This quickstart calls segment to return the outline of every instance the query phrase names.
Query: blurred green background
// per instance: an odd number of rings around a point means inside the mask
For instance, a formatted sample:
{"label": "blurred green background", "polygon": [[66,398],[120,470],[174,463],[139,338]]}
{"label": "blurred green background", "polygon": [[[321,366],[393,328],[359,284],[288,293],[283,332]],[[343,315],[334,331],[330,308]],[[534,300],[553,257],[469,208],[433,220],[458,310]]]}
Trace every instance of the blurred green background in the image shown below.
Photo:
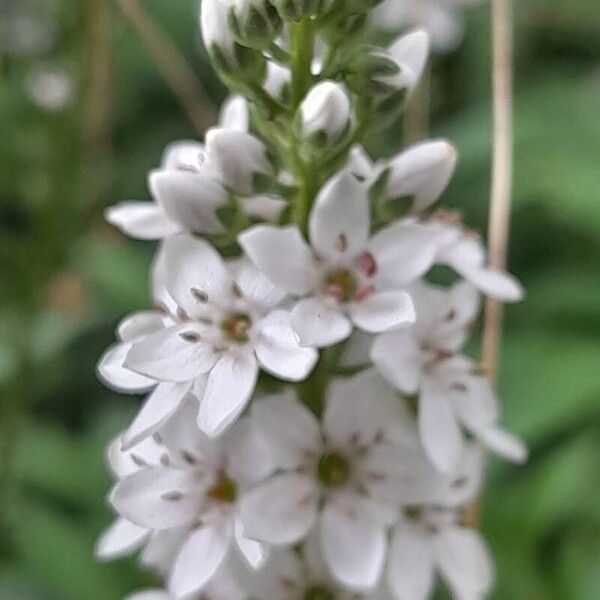
{"label": "blurred green background", "polygon": [[[104,444],[126,423],[139,400],[107,392],[94,377],[95,362],[113,338],[114,325],[125,312],[148,306],[147,273],[153,245],[127,240],[102,222],[102,208],[123,198],[146,199],[145,176],[159,161],[163,147],[171,140],[196,137],[195,131],[140,40],[114,2],[107,0],[2,0],[0,4],[0,600],[114,600],[149,580],[131,559],[103,566],[93,561],[94,540],[111,519],[104,497],[111,483],[103,462]],[[528,288],[527,301],[507,309],[500,384],[507,425],[527,440],[532,458],[523,469],[493,462],[482,508],[482,525],[497,558],[499,577],[494,599],[593,600],[600,598],[600,117],[600,15],[597,0],[521,0],[516,5],[516,154],[513,224],[510,249],[510,266]],[[489,20],[486,6],[469,12],[465,43],[454,53],[433,58],[432,135],[448,136],[459,148],[460,163],[443,205],[464,210],[468,224],[485,230],[490,175]],[[211,118],[224,92],[214,77],[198,40],[195,0],[144,1],[153,20],[191,64],[213,106],[205,104],[204,117]],[[402,139],[399,123],[369,149],[387,155],[398,149]]]}

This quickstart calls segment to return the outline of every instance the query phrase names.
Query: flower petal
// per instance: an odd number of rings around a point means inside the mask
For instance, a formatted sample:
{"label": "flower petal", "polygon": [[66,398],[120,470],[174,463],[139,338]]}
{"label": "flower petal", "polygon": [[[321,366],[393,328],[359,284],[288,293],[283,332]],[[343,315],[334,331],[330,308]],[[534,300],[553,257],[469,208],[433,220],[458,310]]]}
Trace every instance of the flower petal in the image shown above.
{"label": "flower petal", "polygon": [[243,533],[247,537],[273,544],[293,544],[304,538],[313,526],[316,518],[318,494],[315,480],[305,475],[294,473],[285,473],[276,476],[251,490],[242,497],[240,505]]}
{"label": "flower petal", "polygon": [[384,434],[394,432],[401,426],[402,416],[398,399],[394,391],[374,369],[368,369],[348,378],[334,380],[329,388],[323,420],[323,428],[329,441],[344,448],[350,445],[364,445],[372,443],[374,439]]}
{"label": "flower petal", "polygon": [[208,242],[183,234],[169,238],[163,242],[159,259],[161,263],[166,289],[179,306],[191,317],[198,316],[205,316],[207,305],[214,304],[221,306],[227,306],[230,301],[232,293],[232,280],[220,255]]}
{"label": "flower petal", "polygon": [[160,239],[178,233],[181,229],[180,225],[169,218],[162,208],[152,202],[125,201],[110,207],[105,212],[105,219],[128,236],[139,239],[150,240]]}
{"label": "flower petal", "polygon": [[172,600],[172,596],[163,590],[154,589],[156,590],[147,590],[136,592],[132,594],[127,596],[124,600]]}
{"label": "flower petal", "polygon": [[261,272],[276,285],[291,293],[301,295],[306,294],[312,290],[313,286],[314,269],[312,252],[296,226],[290,226],[281,228],[268,225],[257,225],[246,230],[239,235],[238,240],[245,253]]}
{"label": "flower petal", "polygon": [[479,439],[488,449],[512,462],[520,464],[526,462],[528,457],[528,451],[525,443],[513,434],[497,426],[489,426],[474,432]]}
{"label": "flower petal", "polygon": [[199,375],[208,371],[214,364],[217,358],[211,345],[202,342],[203,329],[199,324],[191,322],[169,327],[148,336],[133,344],[127,355],[125,362],[126,367],[138,373],[164,381],[185,382],[193,379]]}
{"label": "flower petal", "polygon": [[249,109],[248,102],[245,97],[236,94],[232,94],[224,101],[220,109],[219,120],[220,125],[226,129],[244,132],[247,132],[249,128]]}
{"label": "flower petal", "polygon": [[124,557],[140,548],[149,535],[149,530],[123,518],[118,518],[108,529],[104,531],[97,543],[95,550],[95,556],[102,561],[108,561]]}
{"label": "flower petal", "polygon": [[174,414],[189,391],[191,386],[190,382],[178,383],[160,383],[146,401],[130,426],[122,436],[123,450],[128,450],[156,431]]}
{"label": "flower petal", "polygon": [[161,169],[171,171],[198,171],[201,167],[204,154],[204,145],[198,141],[192,140],[180,140],[168,144],[164,150],[161,162]]}
{"label": "flower petal", "polygon": [[330,306],[318,298],[308,298],[297,302],[291,313],[291,324],[299,338],[300,344],[304,346],[326,347],[346,339],[352,331],[352,324],[339,308]]}
{"label": "flower petal", "polygon": [[241,259],[235,266],[234,278],[244,298],[253,304],[263,309],[273,308],[281,303],[286,296],[286,292],[280,288],[276,286],[259,271],[249,260]]}
{"label": "flower petal", "polygon": [[423,359],[419,345],[410,329],[384,333],[376,338],[371,349],[371,358],[376,368],[389,383],[402,392],[409,395],[415,394],[419,389],[422,375]]}
{"label": "flower petal", "polygon": [[269,313],[260,323],[260,336],[256,343],[255,349],[257,357],[264,369],[281,379],[289,381],[300,381],[306,378],[314,366],[318,358],[318,352],[312,348],[302,347],[298,344],[298,338],[290,322],[290,314],[282,309]]}
{"label": "flower petal", "polygon": [[360,591],[373,589],[377,584],[384,565],[387,543],[385,529],[376,522],[366,505],[367,501],[356,498],[349,501],[345,496],[343,500],[336,498],[328,502],[323,510],[320,521],[321,533],[321,542],[324,558],[334,577],[342,584],[352,590]]}
{"label": "flower petal", "polygon": [[190,470],[180,470],[161,466],[143,469],[118,482],[110,494],[110,502],[122,516],[141,526],[157,530],[174,527],[192,522],[197,517],[202,497],[203,482],[198,474]]}
{"label": "flower petal", "polygon": [[225,559],[231,540],[231,532],[229,527],[222,527],[205,525],[192,532],[183,545],[174,563],[168,585],[169,590],[177,600],[181,600],[200,591],[213,577]]}
{"label": "flower petal", "polygon": [[410,198],[412,202],[410,212],[415,215],[420,214],[434,203],[445,189],[454,171],[457,156],[454,147],[445,140],[423,142],[412,146],[395,157],[388,164],[389,174],[386,184],[386,196],[391,201],[398,201]]}
{"label": "flower petal", "polygon": [[461,598],[482,597],[488,594],[493,584],[495,577],[493,561],[486,543],[480,534],[476,530],[454,526],[445,526],[435,538],[433,547],[438,565],[444,578],[450,586],[456,597]]}
{"label": "flower petal", "polygon": [[349,308],[351,318],[355,325],[361,329],[370,333],[378,333],[409,325],[415,322],[416,318],[413,303],[409,294],[402,291],[385,291],[371,294],[362,301],[352,303]]}
{"label": "flower petal", "polygon": [[321,449],[322,442],[319,424],[311,411],[297,401],[292,391],[258,400],[253,403],[251,417],[257,429],[261,434],[270,448],[279,468],[288,470],[297,468],[302,465],[307,454],[318,454]]}
{"label": "flower petal", "polygon": [[110,347],[102,356],[97,366],[97,373],[99,378],[105,385],[122,393],[131,393],[140,394],[151,390],[157,383],[156,379],[149,378],[133,371],[123,366],[129,351],[131,350],[131,344],[127,343],[119,343]]}
{"label": "flower petal", "polygon": [[350,259],[356,256],[365,249],[369,233],[370,224],[369,205],[366,186],[362,183],[348,170],[344,169],[330,179],[323,187],[317,196],[310,215],[309,224],[309,234],[311,245],[321,257],[331,260],[335,260],[345,257]]}
{"label": "flower petal", "polygon": [[422,276],[430,269],[438,255],[440,248],[450,240],[458,236],[457,232],[435,224],[426,224],[418,223],[410,219],[405,219],[386,227],[378,232],[370,241],[369,248],[377,264],[376,280],[381,284],[389,286],[402,287]]}
{"label": "flower petal", "polygon": [[218,234],[223,232],[224,228],[217,217],[216,210],[228,203],[228,196],[224,189],[206,172],[164,171],[152,172],[149,179],[149,185],[153,196],[169,218],[179,225],[180,230],[209,234]]}
{"label": "flower petal", "polygon": [[409,89],[414,89],[423,72],[427,59],[429,51],[429,35],[423,30],[416,30],[401,37],[389,47],[388,51],[399,66],[403,77],[403,81]]}
{"label": "flower petal", "polygon": [[428,456],[439,470],[446,473],[452,472],[456,467],[462,455],[464,445],[461,431],[450,400],[444,392],[437,389],[425,380],[422,386],[419,401],[418,427],[421,441]]}
{"label": "flower petal", "polygon": [[263,543],[248,538],[243,535],[243,527],[240,520],[237,519],[234,526],[235,538],[238,546],[242,554],[250,566],[251,567],[256,570],[261,568],[265,562],[268,556],[268,546]]}
{"label": "flower petal", "polygon": [[391,540],[387,578],[388,584],[393,595],[397,600],[425,600],[429,597],[434,584],[434,565],[429,536],[409,524],[402,523],[396,527]]}
{"label": "flower petal", "polygon": [[255,357],[248,353],[237,357],[227,354],[221,357],[209,374],[205,392],[198,413],[198,427],[210,437],[214,437],[220,434],[237,419],[245,407],[255,388],[258,372],[258,368]]}

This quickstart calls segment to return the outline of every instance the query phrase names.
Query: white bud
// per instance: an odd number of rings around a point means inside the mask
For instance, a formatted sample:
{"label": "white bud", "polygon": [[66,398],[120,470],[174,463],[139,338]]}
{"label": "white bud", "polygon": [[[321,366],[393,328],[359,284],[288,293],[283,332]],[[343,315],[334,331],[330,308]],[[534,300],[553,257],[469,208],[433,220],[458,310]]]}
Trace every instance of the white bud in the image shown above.
{"label": "white bud", "polygon": [[400,69],[399,74],[389,77],[388,82],[399,88],[407,88],[410,90],[414,89],[422,75],[429,53],[429,35],[423,30],[418,30],[401,37],[392,44],[387,50]]}
{"label": "white bud", "polygon": [[245,97],[235,94],[231,94],[224,102],[219,113],[219,124],[224,128],[238,131],[247,132],[249,128],[249,107],[248,102]]}
{"label": "white bud", "polygon": [[311,89],[300,106],[300,110],[303,134],[307,136],[323,131],[330,142],[341,134],[348,124],[350,119],[350,102],[344,88],[339,84],[328,80],[318,84]]}
{"label": "white bud", "polygon": [[256,173],[272,175],[273,170],[267,158],[265,146],[256,137],[244,132],[220,128],[213,128],[206,133],[206,158],[209,168],[213,169],[215,173],[225,186],[240,194],[251,194],[253,186],[253,178]]}
{"label": "white bud", "polygon": [[396,199],[410,197],[414,200],[411,207],[411,214],[418,214],[424,211],[436,201],[447,186],[456,165],[457,155],[453,146],[444,140],[419,143],[409,148],[392,159],[388,165],[389,173],[385,192],[385,196],[390,199]]}
{"label": "white bud", "polygon": [[236,66],[237,62],[235,55],[235,50],[234,41],[231,35],[228,23],[228,6],[219,0],[202,0],[201,4],[200,15],[201,32],[204,45],[208,52],[213,52],[215,45],[230,66]]}
{"label": "white bud", "polygon": [[281,98],[284,88],[291,81],[291,73],[289,69],[273,61],[268,61],[267,64],[266,77],[263,86],[267,93],[274,98]]}

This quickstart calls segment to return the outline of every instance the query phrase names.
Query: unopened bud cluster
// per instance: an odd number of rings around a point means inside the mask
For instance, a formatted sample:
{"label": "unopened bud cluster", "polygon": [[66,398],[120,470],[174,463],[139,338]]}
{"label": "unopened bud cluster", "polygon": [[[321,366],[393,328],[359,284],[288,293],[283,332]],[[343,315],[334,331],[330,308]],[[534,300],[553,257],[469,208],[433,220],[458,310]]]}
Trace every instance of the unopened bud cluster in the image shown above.
{"label": "unopened bud cluster", "polygon": [[[233,93],[222,108],[220,123],[206,133],[204,142],[178,142],[167,147],[161,165],[149,175],[151,202],[123,202],[107,210],[107,219],[131,237],[161,241],[152,268],[152,308],[127,316],[118,327],[116,343],[106,351],[97,369],[104,382],[121,392],[147,395],[139,413],[109,447],[108,460],[116,482],[109,498],[119,517],[100,539],[97,552],[105,560],[140,550],[141,564],[159,574],[165,589],[135,593],[136,600],[420,600],[431,596],[437,572],[456,598],[485,598],[493,583],[493,564],[482,536],[465,519],[465,508],[476,499],[482,485],[486,448],[518,463],[527,457],[523,444],[500,426],[497,396],[476,362],[461,351],[479,314],[481,293],[506,301],[519,301],[523,289],[511,275],[488,268],[482,239],[463,226],[460,216],[434,208],[455,170],[456,152],[446,140],[423,141],[385,160],[372,160],[362,141],[398,116],[425,67],[429,39],[422,31],[411,32],[382,49],[366,43],[365,29],[374,2],[359,0],[202,0],[200,21],[204,43],[220,76]],[[453,271],[455,281],[448,287],[433,286],[426,278],[436,265]]]}

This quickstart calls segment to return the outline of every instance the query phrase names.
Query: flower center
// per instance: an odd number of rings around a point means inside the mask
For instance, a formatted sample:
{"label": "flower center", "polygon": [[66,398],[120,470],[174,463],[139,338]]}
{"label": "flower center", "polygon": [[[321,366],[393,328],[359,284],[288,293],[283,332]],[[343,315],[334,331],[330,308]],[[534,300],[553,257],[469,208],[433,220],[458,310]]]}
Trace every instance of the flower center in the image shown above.
{"label": "flower center", "polygon": [[235,502],[237,495],[237,487],[234,481],[224,477],[217,482],[214,486],[207,491],[207,497],[218,502],[227,503],[231,503]]}
{"label": "flower center", "polygon": [[348,302],[354,299],[358,286],[356,279],[353,273],[348,270],[331,271],[325,278],[323,284],[324,290],[326,294],[335,298],[340,302]]}
{"label": "flower center", "polygon": [[322,483],[327,486],[333,488],[343,486],[347,481],[350,474],[350,465],[347,459],[342,455],[336,452],[330,452],[322,455],[318,464],[318,476]]}
{"label": "flower center", "polygon": [[320,585],[312,586],[306,591],[304,596],[304,600],[335,600],[335,596],[333,592],[325,587]]}
{"label": "flower center", "polygon": [[221,324],[221,328],[227,338],[234,342],[241,343],[245,343],[249,341],[249,333],[252,325],[252,321],[249,315],[242,313],[229,315]]}

